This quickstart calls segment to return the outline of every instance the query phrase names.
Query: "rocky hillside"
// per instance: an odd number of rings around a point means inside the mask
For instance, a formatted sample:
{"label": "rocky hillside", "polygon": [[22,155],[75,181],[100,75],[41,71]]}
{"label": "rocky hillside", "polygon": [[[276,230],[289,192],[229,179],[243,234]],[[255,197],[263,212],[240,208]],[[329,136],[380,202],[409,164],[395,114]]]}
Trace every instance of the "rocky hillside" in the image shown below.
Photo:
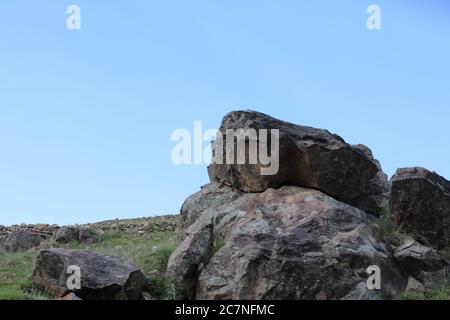
{"label": "rocky hillside", "polygon": [[[53,285],[52,278],[47,277],[41,270],[49,270],[61,274],[63,280],[67,278],[66,269],[55,261],[67,262],[66,266],[76,264],[82,269],[82,279],[90,279],[88,283],[83,280],[83,287],[86,294],[80,293],[84,298],[99,299],[121,299],[122,288],[111,289],[110,279],[116,282],[118,277],[126,280],[131,277],[139,286],[141,291],[136,295],[131,294],[129,298],[171,298],[177,294],[173,288],[166,286],[165,273],[168,258],[176,246],[174,232],[177,225],[178,216],[161,216],[157,217],[122,220],[114,220],[85,225],[71,226],[43,225],[19,225],[1,228],[0,253],[0,299],[51,299],[65,297],[65,299],[78,299],[78,297]],[[107,269],[108,277],[103,276]],[[53,251],[59,255],[52,256]],[[96,288],[92,294],[91,287]],[[52,261],[45,260],[50,257]]]}

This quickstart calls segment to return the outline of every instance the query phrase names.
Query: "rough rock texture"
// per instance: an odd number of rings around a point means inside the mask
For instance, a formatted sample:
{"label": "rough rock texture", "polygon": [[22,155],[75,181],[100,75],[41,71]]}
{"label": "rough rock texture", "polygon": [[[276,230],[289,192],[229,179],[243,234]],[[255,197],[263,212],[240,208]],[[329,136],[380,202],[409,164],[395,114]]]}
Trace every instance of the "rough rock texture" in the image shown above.
{"label": "rough rock texture", "polygon": [[398,170],[392,179],[392,186],[390,202],[390,209],[395,219],[395,223],[400,230],[413,236],[417,239],[437,249],[442,249],[450,246],[450,182],[437,174],[429,171],[423,168],[404,168]]}
{"label": "rough rock texture", "polygon": [[0,246],[5,250],[10,252],[25,251],[37,247],[45,238],[43,235],[24,231],[17,231],[7,235],[1,242]]}
{"label": "rough rock texture", "polygon": [[72,241],[78,241],[84,243],[94,243],[98,241],[98,237],[96,233],[92,230],[87,228],[81,227],[68,226],[60,228],[56,233],[55,238],[56,242],[61,243],[68,243]]}
{"label": "rough rock texture", "polygon": [[61,298],[56,299],[59,300],[63,300],[72,301],[76,301],[83,300],[77,296],[77,295],[72,292],[68,294]]}
{"label": "rough rock texture", "polygon": [[203,267],[209,260],[212,255],[214,242],[213,229],[213,224],[208,224],[204,226],[203,225],[201,230],[197,230],[188,235],[171,256],[168,263],[167,274],[169,278],[175,280],[179,287],[187,296],[191,297],[195,296],[196,282],[199,274]]}
{"label": "rough rock texture", "polygon": [[[220,182],[237,189],[247,192],[261,192],[269,188],[275,188],[285,185],[293,185],[317,189],[343,202],[350,204],[375,215],[387,204],[386,197],[389,188],[386,175],[382,173],[379,163],[373,159],[370,149],[362,145],[354,146],[349,145],[340,137],[325,130],[296,125],[275,119],[267,115],[252,111],[237,111],[225,115],[219,131],[224,135],[223,164],[212,163],[209,168],[209,175],[212,182]],[[261,175],[260,168],[265,166],[259,162],[255,164],[248,164],[248,157],[245,164],[226,164],[226,134],[227,129],[239,130],[256,129],[278,129],[280,134],[279,143],[279,172],[274,175]],[[213,151],[220,150],[216,140]]]}
{"label": "rough rock texture", "polygon": [[23,224],[19,225],[7,226],[0,225],[0,244],[10,235],[14,233],[25,233],[30,234],[39,235],[43,238],[47,238],[52,236],[59,228],[57,225],[39,224]]}
{"label": "rough rock texture", "polygon": [[425,246],[411,239],[408,239],[399,247],[394,251],[394,256],[407,274],[416,278],[422,271],[429,272],[441,270],[447,266],[447,262],[442,258],[436,250]]}
{"label": "rough rock texture", "polygon": [[62,227],[56,232],[55,237],[55,241],[59,243],[68,243],[72,241],[77,241],[78,239],[78,229],[74,227]]}
{"label": "rough rock texture", "polygon": [[[195,295],[190,291],[191,296],[200,299],[350,299],[360,296],[380,296],[380,292],[372,292],[368,295],[361,287],[367,276],[365,269],[374,263],[382,268],[382,296],[397,296],[406,284],[406,278],[391,258],[390,254],[385,246],[372,231],[372,217],[361,210],[336,200],[319,191],[292,186],[266,190],[262,193],[244,194],[227,187],[213,184],[206,186],[198,193],[191,197],[184,203],[179,233],[187,236],[170,258],[169,269],[180,279],[196,282]],[[212,222],[214,243],[223,242],[223,246],[210,256],[211,236],[205,231]],[[190,247],[201,256],[191,260],[186,257]],[[181,268],[175,264],[179,261],[185,262]],[[199,260],[205,265],[199,269]]]}
{"label": "rough rock texture", "polygon": [[32,276],[33,283],[58,297],[64,297],[70,292],[67,288],[67,280],[70,275],[66,273],[68,267],[74,265],[79,267],[81,271],[81,289],[74,292],[80,299],[95,300],[134,300],[141,299],[143,290],[145,286],[145,276],[139,269],[129,262],[117,257],[103,256],[97,253],[86,251],[81,251],[62,249],[50,249],[40,251],[36,262],[36,266]]}

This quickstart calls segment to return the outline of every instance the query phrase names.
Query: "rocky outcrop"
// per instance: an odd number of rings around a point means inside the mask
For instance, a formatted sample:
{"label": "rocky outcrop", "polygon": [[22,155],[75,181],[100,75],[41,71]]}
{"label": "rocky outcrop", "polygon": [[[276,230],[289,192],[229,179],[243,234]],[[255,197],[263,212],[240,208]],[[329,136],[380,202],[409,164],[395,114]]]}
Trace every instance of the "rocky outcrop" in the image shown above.
{"label": "rocky outcrop", "polygon": [[[214,155],[223,154],[222,164],[218,163],[211,164],[209,168],[209,175],[212,182],[219,182],[245,192],[262,192],[269,188],[276,188],[286,185],[293,185],[317,189],[343,202],[350,204],[374,215],[378,215],[381,208],[387,205],[388,184],[386,175],[382,172],[378,161],[374,159],[369,148],[361,145],[355,146],[349,145],[340,137],[325,130],[297,125],[275,119],[267,115],[252,111],[239,111],[229,113],[224,117],[220,129],[223,139],[217,139],[213,147]],[[279,130],[279,152],[271,156],[279,158],[279,171],[273,175],[261,175],[261,168],[266,167],[259,161],[255,164],[249,164],[249,156],[245,164],[226,163],[227,151],[227,130],[252,130],[265,129],[270,130],[275,129]],[[246,137],[247,155],[253,150],[249,147],[251,139],[257,139],[258,145],[263,144],[260,134],[256,137]],[[219,142],[223,142],[221,154],[221,147]],[[235,139],[234,146],[238,145]]]}
{"label": "rocky outcrop", "polygon": [[216,299],[324,299],[338,299],[345,296],[361,283],[367,281],[365,271],[368,266],[376,264],[383,267],[384,272],[385,294],[389,296],[397,294],[403,285],[400,271],[389,260],[389,253],[370,228],[371,222],[364,212],[348,205],[339,202],[318,191],[291,187],[283,187],[277,190],[270,189],[261,194],[256,195],[247,205],[245,218],[236,223],[224,246],[212,258],[199,278],[197,298]]}
{"label": "rocky outcrop", "polygon": [[40,224],[20,224],[22,225],[4,226],[0,226],[0,249],[11,251],[19,251],[28,250],[39,246],[42,241],[48,239],[60,228],[56,225]]}
{"label": "rocky outcrop", "polygon": [[[371,265],[378,265],[382,268],[383,292],[363,292],[368,296],[396,296],[407,283],[402,273],[393,261],[389,251],[372,230],[373,218],[361,210],[336,200],[319,191],[292,186],[286,186],[279,189],[269,189],[261,193],[242,194],[225,186],[207,185],[198,193],[189,198],[184,205],[184,215],[191,213],[191,224],[187,223],[180,230],[188,235],[171,257],[168,270],[179,278],[196,282],[195,295],[192,289],[190,298],[207,299],[342,299],[360,295],[360,286],[367,280],[366,268]],[[206,226],[212,222],[214,226],[213,232],[214,242],[224,242],[211,257],[211,236],[205,233]],[[190,247],[203,256],[191,261],[186,257]],[[183,268],[179,268],[179,260],[186,263]],[[235,198],[225,204],[222,200]],[[198,261],[204,264],[200,269]]]}
{"label": "rocky outcrop", "polygon": [[11,252],[26,251],[33,248],[37,247],[46,238],[43,235],[25,231],[17,231],[9,234],[0,242],[0,247],[6,251]]}
{"label": "rocky outcrop", "polygon": [[141,299],[146,280],[144,274],[135,266],[130,262],[118,257],[104,256],[94,252],[62,249],[49,249],[40,251],[37,259],[35,268],[31,279],[35,285],[44,289],[58,298],[62,298],[71,292],[67,286],[67,282],[71,274],[67,274],[69,266],[77,266],[81,272],[81,288],[72,291],[76,296],[84,300],[134,300]]}
{"label": "rocky outcrop", "polygon": [[[179,284],[189,299],[375,299],[397,297],[405,291],[426,290],[448,279],[448,261],[442,258],[437,250],[448,245],[450,182],[423,169],[400,169],[392,181],[392,192],[386,176],[369,148],[363,145],[350,145],[338,136],[325,130],[295,125],[252,111],[231,112],[223,119],[218,137],[213,144],[213,162],[208,169],[211,182],[183,203],[177,233],[181,244],[170,257],[167,274]],[[271,158],[279,156],[279,170],[273,175],[264,175],[261,170],[271,165],[266,162],[249,163],[255,144],[264,143],[264,136],[258,135],[258,129],[278,129],[279,149],[271,152]],[[411,239],[402,233],[386,242],[379,237],[377,216],[381,209],[387,209],[389,194],[391,198],[390,208],[401,231],[411,234]],[[227,152],[245,144],[246,163],[227,162]],[[374,290],[368,286],[368,266],[381,271],[381,290]],[[405,242],[396,247],[401,238]],[[234,162],[240,157],[234,154]]]}
{"label": "rocky outcrop", "polygon": [[399,169],[391,180],[392,186],[390,201],[390,210],[394,217],[397,228],[403,232],[411,235],[421,242],[438,249],[443,249],[450,246],[450,182],[437,174],[429,171],[423,168],[406,168]]}

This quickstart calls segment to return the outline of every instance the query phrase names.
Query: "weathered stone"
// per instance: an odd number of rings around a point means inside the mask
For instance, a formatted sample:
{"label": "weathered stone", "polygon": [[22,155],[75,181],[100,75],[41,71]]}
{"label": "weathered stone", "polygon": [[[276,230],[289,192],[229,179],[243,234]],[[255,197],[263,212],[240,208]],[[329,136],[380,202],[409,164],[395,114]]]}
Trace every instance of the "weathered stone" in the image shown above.
{"label": "weathered stone", "polygon": [[437,174],[429,171],[423,168],[406,168],[398,170],[392,179],[392,186],[390,202],[390,210],[394,217],[396,225],[401,231],[409,234],[419,240],[439,250],[450,246],[450,182]]}
{"label": "weathered stone", "polygon": [[423,284],[413,277],[410,276],[408,279],[407,284],[405,291],[405,292],[409,293],[416,292],[424,292],[425,290],[425,288]]}
{"label": "weathered stone", "polygon": [[32,278],[33,283],[49,292],[57,297],[62,297],[71,292],[67,287],[67,281],[71,274],[67,274],[68,266],[79,266],[81,273],[81,289],[76,289],[72,291],[82,300],[136,300],[142,298],[142,293],[145,287],[145,276],[139,269],[130,262],[118,257],[104,256],[94,252],[62,249],[48,249],[39,252]]}
{"label": "weathered stone", "polygon": [[448,288],[450,285],[450,268],[448,267],[447,267],[440,270],[434,271],[422,271],[418,278],[421,279],[421,280],[426,290],[436,290],[444,288]]}
{"label": "weathered stone", "polygon": [[394,256],[400,264],[403,270],[409,275],[416,277],[423,271],[435,271],[439,270],[443,268],[447,265],[446,261],[440,257],[439,253],[435,250],[429,247],[423,245],[411,239],[408,239],[399,247],[394,251]]}
{"label": "weathered stone", "polygon": [[76,241],[84,243],[94,243],[98,241],[98,237],[96,233],[92,230],[88,228],[70,226],[66,226],[61,228],[56,232],[55,237],[56,242],[61,243],[68,243],[72,241]]}
{"label": "weathered stone", "polygon": [[[373,159],[370,149],[361,145],[357,147],[349,145],[340,137],[325,130],[296,125],[275,119],[267,115],[252,111],[238,111],[227,114],[223,119],[220,130],[223,136],[223,164],[214,163],[209,166],[209,175],[212,182],[219,182],[246,192],[261,192],[269,188],[277,188],[284,185],[294,185],[317,189],[343,202],[348,203],[377,216],[382,208],[387,205],[386,193],[388,189],[387,177],[382,173],[379,163]],[[271,156],[279,155],[279,172],[273,175],[262,175],[260,170],[265,166],[260,163],[250,165],[247,157],[246,164],[226,164],[226,149],[227,142],[226,131],[230,130],[245,130],[274,129],[279,129],[279,153]],[[220,138],[213,145],[214,154],[220,154]],[[250,143],[246,140],[247,150]]]}
{"label": "weathered stone", "polygon": [[8,234],[2,241],[1,245],[4,250],[11,252],[24,251],[37,247],[45,239],[42,235],[24,231],[19,231]]}
{"label": "weathered stone", "polygon": [[[336,200],[318,191],[291,186],[278,189],[270,189],[258,194],[240,194],[225,186],[219,187],[213,185],[205,187],[185,203],[184,209],[189,211],[192,207],[196,221],[185,228],[188,235],[184,243],[185,248],[172,253],[171,261],[182,260],[194,234],[202,231],[212,220],[214,227],[213,233],[215,241],[222,241],[223,245],[210,258],[208,249],[203,251],[202,262],[206,262],[197,279],[194,273],[189,274],[179,269],[178,278],[188,278],[196,284],[196,299],[340,299],[357,295],[354,290],[367,279],[366,268],[375,264],[382,268],[383,294],[387,296],[397,296],[403,289],[407,281],[401,271],[392,260],[389,251],[372,230],[373,218],[361,210]],[[373,294],[364,296],[380,296],[380,291]],[[224,203],[222,199],[235,199]],[[188,217],[191,213],[184,211]]]}
{"label": "weathered stone", "polygon": [[59,243],[68,243],[72,241],[78,241],[78,228],[74,227],[66,226],[68,227],[62,227],[56,232],[55,237],[55,241]]}
{"label": "weathered stone", "polygon": [[79,241],[83,243],[87,243],[90,244],[98,242],[98,240],[99,240],[97,235],[93,230],[86,228],[80,228],[78,238],[79,236]]}
{"label": "weathered stone", "polygon": [[187,298],[192,298],[195,296],[196,280],[203,266],[207,264],[212,254],[214,241],[212,224],[206,224],[201,230],[197,230],[186,237],[171,256],[168,263],[167,273],[168,278],[175,280],[179,287]]}
{"label": "weathered stone", "polygon": [[378,300],[381,298],[379,294],[374,290],[369,290],[367,287],[367,283],[365,282],[359,282],[354,289],[341,299],[342,300]]}
{"label": "weathered stone", "polygon": [[61,300],[76,301],[83,300],[77,296],[77,295],[72,292],[70,293],[69,293],[63,297],[62,298],[58,298],[57,300]]}

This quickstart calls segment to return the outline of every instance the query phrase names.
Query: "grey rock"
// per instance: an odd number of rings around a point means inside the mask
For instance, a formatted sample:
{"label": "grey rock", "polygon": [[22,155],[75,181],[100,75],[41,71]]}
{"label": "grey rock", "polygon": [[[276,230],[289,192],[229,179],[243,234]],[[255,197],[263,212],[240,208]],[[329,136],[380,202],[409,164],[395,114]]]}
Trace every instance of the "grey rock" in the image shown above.
{"label": "grey rock", "polygon": [[450,268],[446,267],[436,271],[422,271],[420,275],[419,274],[419,278],[422,282],[426,290],[435,290],[444,288],[448,288],[450,285]]}
{"label": "grey rock", "polygon": [[450,246],[450,182],[435,173],[423,168],[404,168],[398,170],[391,180],[392,186],[390,201],[390,210],[394,217],[397,228],[403,232],[408,234],[434,248],[439,250]]}
{"label": "grey rock", "polygon": [[407,284],[405,291],[405,292],[409,293],[416,292],[423,292],[425,291],[425,287],[423,284],[413,277],[410,276],[408,279]]}
{"label": "grey rock", "polygon": [[68,266],[79,266],[81,273],[81,288],[73,291],[75,295],[84,300],[134,300],[141,299],[146,281],[144,274],[135,266],[130,262],[118,257],[104,256],[94,252],[62,249],[50,249],[46,250],[41,250],[38,255],[35,268],[31,278],[33,283],[37,286],[42,288],[56,297],[64,297],[72,291],[67,288],[67,281],[71,274],[67,274]]}
{"label": "grey rock", "polygon": [[1,247],[5,250],[11,252],[26,251],[33,248],[38,247],[43,240],[45,240],[45,237],[39,234],[23,231],[19,231],[8,234],[1,242]]}
{"label": "grey rock", "polygon": [[168,278],[175,280],[185,296],[192,299],[195,295],[196,285],[196,279],[197,279],[202,267],[207,264],[212,254],[214,241],[212,224],[207,224],[202,229],[187,235],[187,236],[171,256],[168,262],[167,273]]}
{"label": "grey rock", "polygon": [[72,292],[70,293],[69,293],[63,297],[62,298],[58,298],[57,300],[61,300],[76,301],[83,300],[77,296],[77,295]]}
{"label": "grey rock", "polygon": [[[374,215],[378,215],[381,209],[387,204],[386,193],[388,186],[387,178],[382,172],[378,161],[373,160],[370,149],[361,146],[357,147],[348,144],[340,137],[325,130],[291,124],[254,111],[238,111],[227,114],[223,120],[219,131],[225,136],[223,145],[226,146],[226,131],[230,129],[239,130],[256,129],[279,129],[279,172],[274,175],[261,175],[262,164],[248,164],[248,158],[246,164],[225,164],[226,152],[224,147],[223,152],[223,164],[213,163],[208,167],[211,182],[219,182],[245,192],[261,192],[269,188],[277,188],[284,185],[294,185],[317,189],[343,202],[353,205]],[[217,155],[220,148],[216,141],[213,146],[213,153]]]}
{"label": "grey rock", "polygon": [[361,282],[357,284],[357,285],[354,289],[342,298],[341,300],[380,300],[381,298],[380,293],[375,290],[368,290],[366,282]]}
{"label": "grey rock", "polygon": [[395,250],[394,256],[400,264],[403,270],[409,275],[416,277],[423,271],[436,271],[441,269],[447,266],[447,262],[442,258],[440,256],[438,252],[432,248],[423,245],[412,239],[406,239],[402,245]]}
{"label": "grey rock", "polygon": [[97,235],[93,230],[86,228],[80,228],[79,231],[79,241],[83,243],[87,243],[90,244],[98,242],[99,239]]}
{"label": "grey rock", "polygon": [[68,243],[72,241],[78,241],[78,228],[74,227],[62,227],[56,232],[55,237],[56,242],[61,243]]}
{"label": "grey rock", "polygon": [[[214,241],[222,240],[224,245],[210,257],[209,250],[203,250],[201,261],[205,264],[198,273],[181,272],[177,277],[188,278],[196,284],[195,299],[342,299],[356,289],[359,283],[366,281],[367,275],[365,271],[368,266],[376,264],[382,268],[383,291],[379,293],[388,296],[396,296],[405,288],[406,280],[385,246],[372,230],[373,217],[359,209],[338,201],[316,190],[290,186],[267,190],[261,193],[248,193],[240,195],[229,187],[209,185],[186,201],[184,209],[188,211],[192,208],[196,213],[184,212],[185,216],[196,216],[195,222],[185,226],[188,235],[183,243],[184,249],[177,250],[171,257],[172,261],[182,260],[194,234],[201,233],[212,220]],[[235,199],[224,203],[224,199]],[[198,238],[206,238],[200,234]]]}
{"label": "grey rock", "polygon": [[60,228],[55,235],[55,241],[59,243],[64,243],[62,244],[68,243],[74,241],[85,243],[94,243],[98,241],[98,237],[96,233],[92,230],[88,228],[79,227],[71,226],[66,226]]}

